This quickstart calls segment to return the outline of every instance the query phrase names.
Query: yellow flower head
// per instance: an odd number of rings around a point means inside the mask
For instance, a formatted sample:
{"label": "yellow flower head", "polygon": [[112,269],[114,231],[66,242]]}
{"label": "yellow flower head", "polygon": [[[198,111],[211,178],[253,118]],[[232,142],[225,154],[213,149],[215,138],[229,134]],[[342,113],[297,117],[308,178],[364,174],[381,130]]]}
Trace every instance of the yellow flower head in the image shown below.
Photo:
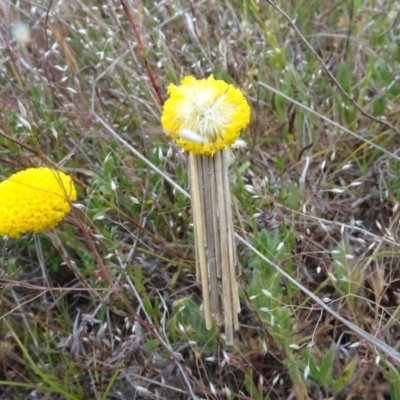
{"label": "yellow flower head", "polygon": [[204,154],[211,155],[234,143],[243,129],[248,125],[250,118],[250,108],[241,91],[221,80],[215,80],[212,75],[207,79],[197,80],[192,76],[185,77],[179,86],[172,84],[168,86],[169,99],[165,102],[161,119],[162,125],[167,135],[172,137],[180,147],[198,154]]}
{"label": "yellow flower head", "polygon": [[46,168],[30,168],[12,175],[11,177],[0,183],[0,235],[7,235],[11,237],[18,238],[22,234],[31,231],[36,233],[42,231],[47,228],[53,228],[70,212],[71,208],[70,202],[76,200],[77,194],[71,178],[62,172]]}

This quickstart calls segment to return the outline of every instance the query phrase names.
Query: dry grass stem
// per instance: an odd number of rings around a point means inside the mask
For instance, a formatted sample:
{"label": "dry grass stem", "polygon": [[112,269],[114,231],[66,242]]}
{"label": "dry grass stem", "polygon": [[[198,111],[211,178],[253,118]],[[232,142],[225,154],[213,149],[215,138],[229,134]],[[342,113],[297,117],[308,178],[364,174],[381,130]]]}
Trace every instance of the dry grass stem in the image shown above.
{"label": "dry grass stem", "polygon": [[192,206],[196,241],[197,277],[202,283],[204,311],[207,329],[212,327],[211,314],[215,319],[218,325],[224,324],[227,344],[233,344],[234,332],[239,327],[237,314],[240,310],[237,285],[237,279],[238,263],[234,235],[230,185],[228,175],[228,150],[223,150],[211,156],[189,154]]}
{"label": "dry grass stem", "polygon": [[207,329],[211,329],[212,324],[210,300],[208,262],[206,247],[207,246],[206,229],[204,218],[202,214],[202,204],[204,201],[204,191],[201,190],[200,183],[201,165],[199,167],[198,158],[195,154],[189,153],[190,171],[191,182],[192,202],[193,217],[196,242],[196,252],[197,258],[196,262],[197,270],[197,277],[202,282],[203,302],[205,321]]}

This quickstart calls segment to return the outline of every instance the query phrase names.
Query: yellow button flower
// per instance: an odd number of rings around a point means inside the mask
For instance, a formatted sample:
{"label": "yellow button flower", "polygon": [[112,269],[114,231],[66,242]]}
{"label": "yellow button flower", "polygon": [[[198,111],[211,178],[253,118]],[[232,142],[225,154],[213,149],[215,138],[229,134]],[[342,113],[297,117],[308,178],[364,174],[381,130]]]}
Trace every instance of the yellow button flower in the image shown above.
{"label": "yellow button flower", "polygon": [[47,228],[54,228],[70,212],[71,208],[70,202],[76,200],[77,194],[71,178],[67,175],[60,171],[42,167],[43,168],[29,168],[12,175],[11,177],[0,183],[0,235],[7,235],[14,238],[18,238],[24,233],[31,231],[36,233],[42,231]]}
{"label": "yellow button flower", "polygon": [[161,122],[166,134],[174,139],[179,146],[196,154],[202,154],[211,155],[233,144],[239,136],[241,131],[248,125],[250,118],[250,108],[241,91],[221,80],[215,80],[212,75],[207,79],[197,80],[192,76],[185,77],[179,86],[170,83],[168,90],[170,96],[164,105]]}

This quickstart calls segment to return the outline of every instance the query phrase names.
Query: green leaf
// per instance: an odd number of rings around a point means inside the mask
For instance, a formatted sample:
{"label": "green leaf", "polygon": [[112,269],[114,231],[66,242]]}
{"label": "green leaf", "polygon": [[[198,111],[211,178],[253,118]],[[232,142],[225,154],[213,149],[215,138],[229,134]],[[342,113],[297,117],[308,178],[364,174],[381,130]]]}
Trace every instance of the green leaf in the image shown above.
{"label": "green leaf", "polygon": [[275,167],[279,172],[283,173],[284,171],[284,160],[282,156],[277,156],[275,160]]}
{"label": "green leaf", "polygon": [[246,161],[245,163],[241,165],[238,169],[239,173],[241,174],[251,166],[251,162],[250,161]]}
{"label": "green leaf", "polygon": [[385,112],[386,106],[386,102],[384,98],[382,97],[380,97],[373,102],[373,115],[377,117],[382,116]]}
{"label": "green leaf", "polygon": [[152,352],[159,346],[159,342],[158,339],[152,339],[154,340],[146,341],[145,345],[146,349]]}
{"label": "green leaf", "polygon": [[145,311],[151,315],[153,314],[154,310],[153,306],[149,298],[148,297],[144,297],[142,300]]}
{"label": "green leaf", "polygon": [[336,347],[332,345],[322,362],[319,370],[318,377],[318,381],[324,384],[328,384],[332,382],[331,371],[332,366],[335,356]]}
{"label": "green leaf", "polygon": [[393,400],[400,400],[400,382],[396,381],[398,382],[392,382],[390,385],[390,399]]}
{"label": "green leaf", "polygon": [[350,84],[350,79],[351,73],[348,64],[347,64],[343,62],[339,65],[337,73],[337,79],[340,84],[347,93],[350,94],[351,85]]}
{"label": "green leaf", "polygon": [[317,378],[319,375],[319,369],[316,364],[313,358],[310,354],[308,348],[306,352],[304,352],[304,359],[306,359],[309,367],[310,369],[310,376],[313,378]]}
{"label": "green leaf", "polygon": [[343,389],[343,387],[347,385],[351,378],[352,378],[354,371],[358,364],[358,358],[359,357],[355,356],[346,367],[340,376],[337,380],[332,386],[333,389],[337,392],[338,392]]}
{"label": "green leaf", "polygon": [[383,63],[379,63],[376,68],[377,75],[381,78],[384,83],[389,83],[391,79],[389,70],[387,66],[387,64],[382,62]]}
{"label": "green leaf", "polygon": [[145,287],[143,283],[143,273],[141,268],[135,268],[134,273],[134,283],[138,292],[142,295],[145,291]]}
{"label": "green leaf", "polygon": [[185,307],[183,311],[183,315],[185,316],[185,319],[196,332],[199,333],[202,329],[203,320],[198,305],[190,298],[186,298],[185,301]]}

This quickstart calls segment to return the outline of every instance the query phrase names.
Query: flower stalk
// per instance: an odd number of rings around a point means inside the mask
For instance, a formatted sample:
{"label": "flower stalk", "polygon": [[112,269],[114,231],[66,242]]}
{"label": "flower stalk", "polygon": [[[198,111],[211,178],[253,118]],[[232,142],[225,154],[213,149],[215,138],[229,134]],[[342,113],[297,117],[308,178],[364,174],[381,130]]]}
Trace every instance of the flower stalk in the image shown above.
{"label": "flower stalk", "polygon": [[231,193],[228,174],[229,158],[229,148],[216,153],[213,157],[189,153],[192,207],[196,241],[196,263],[197,279],[202,282],[204,309],[206,327],[210,330],[213,316],[218,325],[224,324],[227,343],[231,344],[233,341],[234,331],[238,329],[238,315],[240,308],[237,286],[237,280],[239,269],[234,236],[233,218],[231,208]]}

